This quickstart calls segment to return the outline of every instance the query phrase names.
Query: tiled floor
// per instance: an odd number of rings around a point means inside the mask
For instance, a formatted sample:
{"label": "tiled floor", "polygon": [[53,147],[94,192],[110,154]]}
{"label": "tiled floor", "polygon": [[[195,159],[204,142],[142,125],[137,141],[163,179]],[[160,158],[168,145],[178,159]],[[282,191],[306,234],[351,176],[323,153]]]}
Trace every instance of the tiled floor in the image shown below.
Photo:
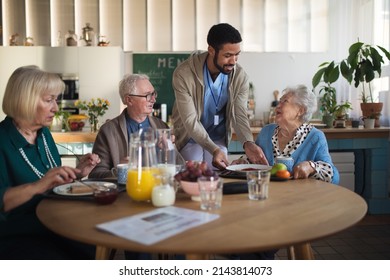
{"label": "tiled floor", "polygon": [[[319,260],[390,260],[390,215],[367,215],[363,220],[353,227],[332,236],[328,238],[311,243],[315,258]],[[286,249],[280,249],[276,255],[276,259],[283,260],[287,260],[287,253]],[[119,250],[114,259],[124,259],[123,251]]]}
{"label": "tiled floor", "polygon": [[[315,258],[321,260],[390,260],[390,215],[368,215],[363,220],[353,227],[332,236],[328,238],[311,243]],[[287,251],[284,249],[280,249],[277,254],[277,259],[287,259]]]}

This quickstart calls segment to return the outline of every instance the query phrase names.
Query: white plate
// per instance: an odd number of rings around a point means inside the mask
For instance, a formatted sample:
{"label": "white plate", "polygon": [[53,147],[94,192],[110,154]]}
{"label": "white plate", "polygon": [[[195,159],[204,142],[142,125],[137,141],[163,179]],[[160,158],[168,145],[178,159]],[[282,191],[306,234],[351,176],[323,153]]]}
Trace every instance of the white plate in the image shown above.
{"label": "white plate", "polygon": [[271,167],[266,165],[254,164],[238,164],[236,165],[231,165],[226,168],[226,169],[231,171],[244,173],[249,171],[251,170],[244,170],[247,169],[256,169],[260,170],[265,169],[271,169]]}
{"label": "white plate", "polygon": [[[91,191],[90,191],[82,193],[72,193],[70,192],[70,188],[73,186],[82,185],[81,183],[75,182],[74,183],[66,184],[58,186],[53,189],[53,192],[59,195],[70,196],[79,196],[92,195],[93,193],[92,188]],[[115,184],[107,182],[101,181],[89,181],[84,183],[90,184],[94,184],[94,185],[107,187],[111,186],[115,186]]]}

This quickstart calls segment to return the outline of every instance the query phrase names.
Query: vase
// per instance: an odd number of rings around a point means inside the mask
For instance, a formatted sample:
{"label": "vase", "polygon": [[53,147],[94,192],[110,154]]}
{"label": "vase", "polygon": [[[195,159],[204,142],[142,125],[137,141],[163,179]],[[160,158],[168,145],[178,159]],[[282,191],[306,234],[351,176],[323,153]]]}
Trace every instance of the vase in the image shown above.
{"label": "vase", "polygon": [[98,125],[99,121],[98,123],[98,118],[96,117],[92,117],[90,120],[91,128],[91,132],[97,132],[99,128]]}
{"label": "vase", "polygon": [[375,119],[364,119],[364,127],[369,129],[373,129],[375,126]]}

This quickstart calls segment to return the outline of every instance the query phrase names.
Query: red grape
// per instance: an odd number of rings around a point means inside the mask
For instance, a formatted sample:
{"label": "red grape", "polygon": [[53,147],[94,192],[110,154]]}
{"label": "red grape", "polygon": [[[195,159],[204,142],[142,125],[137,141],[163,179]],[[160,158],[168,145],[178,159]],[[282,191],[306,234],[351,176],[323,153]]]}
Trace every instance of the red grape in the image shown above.
{"label": "red grape", "polygon": [[185,181],[189,181],[196,182],[199,177],[204,176],[217,176],[216,172],[212,170],[212,168],[208,166],[207,162],[187,161],[186,164],[186,169],[178,173],[174,178],[178,181],[182,180]]}

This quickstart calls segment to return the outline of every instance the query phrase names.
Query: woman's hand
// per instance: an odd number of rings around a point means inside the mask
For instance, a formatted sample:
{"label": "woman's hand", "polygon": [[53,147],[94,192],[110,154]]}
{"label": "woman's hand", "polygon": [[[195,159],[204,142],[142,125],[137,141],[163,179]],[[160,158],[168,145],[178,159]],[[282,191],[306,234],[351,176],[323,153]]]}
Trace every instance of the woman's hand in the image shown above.
{"label": "woman's hand", "polygon": [[5,202],[3,207],[4,211],[8,211],[13,209],[31,200],[35,195],[42,194],[56,186],[64,184],[73,182],[77,178],[77,174],[81,171],[71,167],[63,166],[50,169],[42,178],[32,183],[29,183],[7,189],[4,195],[3,201]]}
{"label": "woman's hand", "polygon": [[294,179],[305,179],[312,175],[316,170],[311,166],[309,161],[304,161],[302,162],[301,162],[297,165],[294,167],[293,174]]}
{"label": "woman's hand", "polygon": [[58,167],[50,169],[41,179],[36,182],[36,184],[40,186],[41,192],[39,193],[42,193],[58,185],[69,183],[73,182],[77,178],[77,174],[80,173],[80,170],[71,167],[65,166],[61,166],[63,167]]}
{"label": "woman's hand", "polygon": [[87,176],[97,164],[101,161],[98,155],[96,154],[88,153],[81,158],[77,168],[78,169],[81,171],[78,176],[80,178]]}

